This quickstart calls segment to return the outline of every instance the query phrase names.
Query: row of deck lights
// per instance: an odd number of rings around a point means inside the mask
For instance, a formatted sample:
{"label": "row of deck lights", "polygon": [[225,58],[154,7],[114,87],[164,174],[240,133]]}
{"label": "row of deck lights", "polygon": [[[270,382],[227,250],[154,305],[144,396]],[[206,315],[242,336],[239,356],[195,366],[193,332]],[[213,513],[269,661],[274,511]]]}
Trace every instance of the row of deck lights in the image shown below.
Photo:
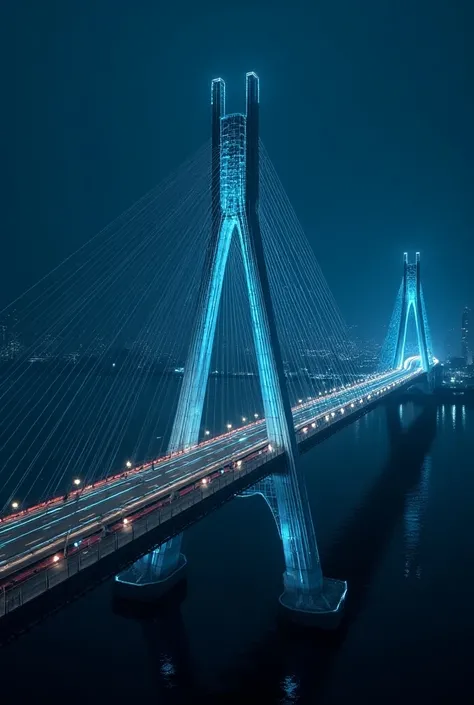
{"label": "row of deck lights", "polygon": [[[378,395],[387,390],[391,388],[396,386],[399,382],[394,382],[379,390],[376,391],[375,394]],[[337,415],[334,411],[324,416],[325,422],[329,422],[331,418],[333,418]],[[304,427],[302,430],[305,435],[308,431],[308,427]],[[341,407],[339,411],[343,415],[345,412],[345,408]],[[316,422],[312,422],[311,425],[312,429],[316,428]],[[372,394],[367,394],[367,401],[372,398]],[[355,408],[355,404],[353,401],[350,405],[350,408]],[[359,399],[359,404],[363,404],[364,400],[363,398]]]}
{"label": "row of deck lights", "polygon": [[[228,432],[229,431],[233,428],[233,423],[232,425],[230,422],[226,424],[226,428]],[[204,432],[204,436],[208,437],[212,434],[211,433],[207,428]],[[259,420],[259,414],[256,412],[253,416],[255,420]],[[247,417],[243,416],[241,420],[244,424],[248,421]]]}
{"label": "row of deck lights", "polygon": [[[11,504],[12,510],[17,511],[20,507],[20,503],[18,500],[14,500]],[[73,479],[73,485],[77,488],[81,485],[82,481],[81,479],[77,477]],[[126,468],[128,469],[132,468],[132,463],[129,459],[126,463]]]}
{"label": "row of deck lights", "polygon": [[[20,506],[20,502],[18,500],[14,500],[11,504],[12,509],[16,511],[17,510],[18,510]],[[81,479],[77,478],[73,478],[73,484],[77,487],[79,487],[81,483]]]}
{"label": "row of deck lights", "polygon": [[[397,383],[393,382],[375,393],[378,395],[392,387],[394,387]],[[20,503],[15,499],[11,504],[12,509],[16,511],[20,508]],[[329,421],[331,417],[334,418],[336,414],[335,412],[330,412],[332,413],[325,416],[325,422]],[[81,478],[74,478],[73,483],[78,488],[81,484]],[[126,469],[132,469],[132,463],[129,459],[126,463]],[[227,423],[226,427],[229,432],[233,427],[231,423]],[[337,388],[334,388],[328,392],[324,392],[324,394],[338,391]],[[254,413],[253,417],[257,420],[259,417],[259,413]],[[209,430],[204,431],[205,436],[209,436],[211,435]],[[243,424],[247,422],[247,417],[243,416],[242,420]],[[304,433],[308,433],[308,426],[302,429]],[[340,390],[353,386],[352,384],[340,388]],[[367,400],[371,400],[372,394],[367,394]],[[311,425],[312,429],[316,427],[316,424],[314,421]],[[346,411],[342,407],[339,412],[342,414]],[[351,403],[349,407],[353,408],[355,407],[355,403]],[[299,404],[303,403],[303,399],[298,399]],[[313,397],[307,397],[308,401],[312,401]],[[359,404],[363,404],[363,399],[359,399]],[[128,520],[124,518],[124,524],[128,524]],[[268,450],[272,450],[271,446],[269,445]],[[202,483],[207,485],[207,481]],[[319,396],[321,396],[321,392],[319,392]]]}
{"label": "row of deck lights", "polygon": [[[325,390],[323,394],[319,391],[318,396],[334,393],[338,391],[343,391],[350,388],[356,384],[360,383],[364,380],[361,380],[357,383],[352,383],[347,385],[343,385],[339,388],[335,387],[327,391]],[[302,399],[298,399],[298,404],[301,405],[308,402],[314,400],[313,396],[308,396],[306,402]],[[379,394],[391,387],[395,386],[395,382],[385,387],[380,390],[375,393]],[[227,431],[231,431],[233,427],[232,423],[227,423],[226,426]],[[204,434],[207,438],[211,435],[211,431],[205,429]],[[244,415],[242,418],[242,423],[246,423],[248,419]],[[257,420],[259,418],[259,414],[255,413],[253,417]],[[370,400],[372,395],[370,393],[367,397],[368,400]],[[359,399],[359,403],[363,404],[363,399]],[[354,408],[354,403],[351,403],[351,408]],[[344,409],[341,409],[340,412],[344,414]]]}
{"label": "row of deck lights", "polygon": [[[334,393],[338,391],[344,391],[345,389],[349,389],[357,383],[352,383],[347,385],[343,385],[339,388],[335,387],[328,391],[324,390],[323,396]],[[298,399],[298,404],[300,405],[308,402],[314,400],[314,397],[308,395],[306,402],[302,399]],[[229,432],[233,427],[231,423],[227,423],[226,427]],[[209,430],[204,431],[205,436],[210,436],[211,434]],[[242,418],[242,422],[245,423],[247,422],[247,417],[243,416]],[[253,418],[257,419],[259,418],[259,414],[255,413]],[[385,387],[380,391],[384,391],[389,387]],[[322,396],[322,393],[318,391],[318,396]],[[368,395],[367,399],[370,399],[372,395]],[[395,382],[393,384],[388,386],[395,386]],[[363,403],[363,400],[360,400],[360,403]],[[352,409],[354,406],[352,403],[351,405]],[[360,380],[359,383],[363,381],[364,380]],[[345,413],[342,410],[341,413]]]}

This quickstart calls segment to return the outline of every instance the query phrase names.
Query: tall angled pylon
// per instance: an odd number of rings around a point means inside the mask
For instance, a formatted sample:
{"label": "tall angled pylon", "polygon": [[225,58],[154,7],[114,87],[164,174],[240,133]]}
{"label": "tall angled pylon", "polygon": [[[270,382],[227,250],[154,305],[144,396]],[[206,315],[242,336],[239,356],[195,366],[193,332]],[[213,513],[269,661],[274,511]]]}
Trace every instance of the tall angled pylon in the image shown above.
{"label": "tall angled pylon", "polygon": [[221,78],[213,80],[211,91],[212,115],[212,180],[213,222],[199,302],[199,309],[187,360],[169,447],[170,453],[183,450],[198,443],[218,313],[227,261],[232,238],[237,236],[242,254],[268,439],[271,444],[285,451],[286,470],[272,477],[278,510],[277,514],[285,559],[284,592],[280,599],[281,604],[303,620],[328,622],[341,611],[347,587],[344,581],[323,579],[315,534],[304,480],[300,467],[292,413],[288,395],[264,255],[259,218],[259,78],[251,71],[246,77],[246,114],[225,114],[225,84]]}
{"label": "tall angled pylon", "polygon": [[404,252],[404,268],[401,293],[401,310],[393,362],[393,369],[402,368],[405,361],[405,355],[406,341],[409,317],[413,314],[416,326],[418,349],[423,369],[428,372],[433,364],[433,359],[427,322],[426,311],[422,291],[420,271],[420,253],[417,251],[415,263],[408,263],[408,254]]}
{"label": "tall angled pylon", "polygon": [[[225,114],[225,84],[221,78],[213,80],[211,90],[212,120],[212,225],[199,297],[199,304],[169,445],[169,452],[180,452],[198,443],[223,282],[232,238],[237,237],[241,248],[268,440],[275,447],[284,451],[286,462],[282,471],[271,476],[259,490],[265,496],[277,523],[285,557],[284,590],[279,602],[296,621],[329,628],[338,625],[347,589],[347,582],[323,578],[306,487],[299,460],[293,417],[288,394],[264,254],[259,218],[259,78],[252,72],[246,75],[246,114]],[[131,568],[116,577],[117,584],[131,596],[148,591],[157,597],[179,579],[187,562],[180,552],[182,533],[134,563]]]}

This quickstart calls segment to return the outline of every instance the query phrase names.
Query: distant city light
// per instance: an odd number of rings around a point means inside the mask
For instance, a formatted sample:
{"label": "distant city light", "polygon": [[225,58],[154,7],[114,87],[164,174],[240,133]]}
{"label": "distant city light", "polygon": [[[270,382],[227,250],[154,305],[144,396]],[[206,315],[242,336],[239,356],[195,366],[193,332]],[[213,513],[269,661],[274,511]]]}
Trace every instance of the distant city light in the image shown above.
{"label": "distant city light", "polygon": [[126,463],[126,467],[129,468],[131,468],[132,467],[132,463],[129,459]]}
{"label": "distant city light", "polygon": [[247,418],[246,417],[242,417],[242,422],[244,422],[244,424],[247,420]]}
{"label": "distant city light", "polygon": [[254,415],[254,418],[258,419],[259,417],[259,416],[256,412]]}
{"label": "distant city light", "polygon": [[113,364],[112,362],[112,367],[115,367],[116,365],[115,361]]}
{"label": "distant city light", "polygon": [[210,431],[209,430],[205,430],[205,432],[204,432],[206,436],[209,436],[210,435]]}
{"label": "distant city light", "polygon": [[232,424],[228,423],[226,426],[228,430],[229,428],[229,431],[232,427]]}
{"label": "distant city light", "polygon": [[13,501],[11,505],[13,509],[17,510],[19,506],[19,502],[17,501]]}
{"label": "distant city light", "polygon": [[73,483],[75,486],[79,486],[81,484],[81,480],[79,478],[75,478],[73,481]]}

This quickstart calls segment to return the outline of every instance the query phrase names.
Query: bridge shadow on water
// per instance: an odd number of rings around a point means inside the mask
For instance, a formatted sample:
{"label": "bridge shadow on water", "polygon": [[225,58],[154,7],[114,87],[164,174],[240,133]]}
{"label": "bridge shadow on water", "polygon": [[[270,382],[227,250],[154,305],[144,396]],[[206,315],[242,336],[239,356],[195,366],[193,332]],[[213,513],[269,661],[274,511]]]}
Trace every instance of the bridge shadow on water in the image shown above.
{"label": "bridge shadow on water", "polygon": [[337,577],[344,577],[349,582],[350,588],[347,599],[346,630],[364,605],[369,584],[390,539],[394,528],[403,513],[407,496],[420,482],[424,460],[430,449],[436,434],[436,406],[430,402],[407,430],[403,430],[398,413],[398,405],[387,405],[387,421],[390,446],[390,455],[380,476],[364,499],[362,504],[349,522],[345,524],[333,547],[328,552],[327,557],[323,557],[325,574]]}
{"label": "bridge shadow on water", "polygon": [[349,521],[343,525],[333,545],[322,549],[322,560],[325,575],[347,579],[349,586],[345,617],[339,630],[331,633],[297,632],[282,623],[279,629],[268,635],[246,659],[252,666],[245,672],[229,673],[229,681],[241,683],[235,691],[211,702],[247,703],[260,702],[278,703],[307,702],[314,703],[323,697],[331,676],[333,666],[351,628],[365,604],[372,579],[383,556],[394,529],[404,512],[406,497],[420,482],[424,460],[429,451],[436,434],[436,405],[428,403],[418,417],[407,430],[403,430],[398,413],[398,404],[387,405],[387,419],[390,445],[389,456],[379,477]]}

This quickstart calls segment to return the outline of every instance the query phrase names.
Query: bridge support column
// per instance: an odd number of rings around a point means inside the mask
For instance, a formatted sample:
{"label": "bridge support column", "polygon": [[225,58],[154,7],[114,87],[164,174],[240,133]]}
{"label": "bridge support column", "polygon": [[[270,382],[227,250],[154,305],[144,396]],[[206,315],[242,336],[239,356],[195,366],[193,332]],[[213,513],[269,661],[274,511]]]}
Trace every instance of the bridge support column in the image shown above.
{"label": "bridge support column", "polygon": [[308,526],[304,523],[309,519],[298,514],[297,505],[297,489],[301,490],[302,485],[293,486],[292,473],[282,473],[267,477],[242,493],[241,497],[249,497],[257,494],[262,496],[270,509],[281,539],[286,568],[283,576],[284,590],[279,600],[284,616],[299,625],[330,629],[337,627],[342,616],[342,610],[348,585],[343,581],[323,578],[315,541],[312,556],[313,560],[312,565],[308,560],[311,556],[310,543],[305,536],[305,529],[312,529],[312,523]]}
{"label": "bridge support column", "polygon": [[[276,474],[273,479],[279,511],[279,527],[285,561],[285,571],[283,575],[284,590],[279,599],[285,618],[300,625],[325,629],[334,629],[339,625],[347,590],[347,582],[323,577],[319,559],[310,511],[300,513],[297,509],[297,495],[306,489],[299,483],[295,486],[293,473],[284,474]],[[316,554],[312,555],[311,543]]]}
{"label": "bridge support column", "polygon": [[159,547],[136,561],[127,569],[115,576],[114,589],[117,597],[142,602],[152,602],[160,599],[171,589],[185,578],[186,558],[180,551],[182,540],[182,533],[166,542]]}
{"label": "bridge support column", "polygon": [[[241,196],[243,203],[238,210],[236,227],[241,244],[251,315],[268,438],[271,445],[285,449],[286,469],[272,477],[263,493],[279,527],[285,562],[284,591],[280,598],[280,604],[287,618],[300,624],[325,628],[335,628],[340,620],[347,588],[345,581],[325,579],[322,574],[314,528],[295,435],[293,417],[288,393],[265,259],[259,219],[259,82],[256,74],[250,73],[247,77],[247,106],[244,135],[245,143],[245,161],[245,175],[232,181],[246,185]],[[239,138],[234,130],[231,141],[239,143]]]}

